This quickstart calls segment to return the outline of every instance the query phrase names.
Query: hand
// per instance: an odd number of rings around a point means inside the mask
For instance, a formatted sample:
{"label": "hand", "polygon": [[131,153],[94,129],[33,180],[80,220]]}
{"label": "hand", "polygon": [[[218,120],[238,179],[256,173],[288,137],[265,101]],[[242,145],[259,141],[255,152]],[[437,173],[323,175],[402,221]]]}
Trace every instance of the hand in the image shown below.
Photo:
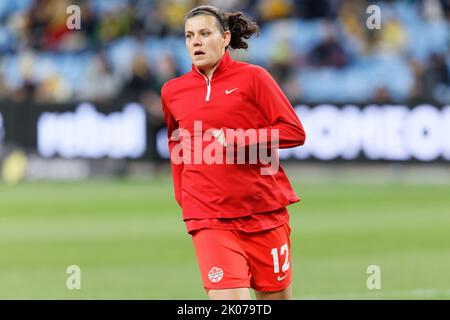
{"label": "hand", "polygon": [[222,146],[226,147],[227,145],[225,138],[225,135],[223,129],[219,129],[221,130],[213,130],[213,134],[216,139]]}

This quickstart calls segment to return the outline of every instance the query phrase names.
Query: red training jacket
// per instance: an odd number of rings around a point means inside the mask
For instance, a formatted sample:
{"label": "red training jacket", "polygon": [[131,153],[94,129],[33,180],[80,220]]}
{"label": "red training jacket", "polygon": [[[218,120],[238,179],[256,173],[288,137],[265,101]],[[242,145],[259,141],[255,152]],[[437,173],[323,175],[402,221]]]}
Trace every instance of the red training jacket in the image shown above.
{"label": "red training jacket", "polygon": [[[194,121],[201,121],[202,133],[209,129],[256,129],[258,133],[262,130],[269,133],[271,128],[279,130],[279,148],[288,148],[302,145],[305,141],[305,132],[291,104],[268,72],[263,67],[232,60],[227,50],[213,73],[210,80],[193,65],[191,71],[165,83],[161,91],[163,112],[168,129],[169,149],[171,153],[172,169],[175,197],[182,210],[184,220],[195,219],[235,218],[248,216],[257,213],[273,211],[299,201],[286,175],[280,165],[275,175],[261,175],[261,168],[270,166],[259,161],[255,164],[246,163],[220,164],[194,163],[194,161],[176,164],[172,152],[179,142],[172,134],[175,129],[182,128],[194,135]],[[227,143],[236,148],[248,148],[252,144],[266,140],[272,142],[272,135],[255,141],[242,141],[231,139],[227,136]],[[187,158],[194,159],[186,156],[188,152],[192,155],[195,142],[182,143],[181,153]],[[213,137],[211,142],[203,140],[200,144],[204,148],[210,144],[218,143]],[[181,142],[188,141],[182,135]]]}

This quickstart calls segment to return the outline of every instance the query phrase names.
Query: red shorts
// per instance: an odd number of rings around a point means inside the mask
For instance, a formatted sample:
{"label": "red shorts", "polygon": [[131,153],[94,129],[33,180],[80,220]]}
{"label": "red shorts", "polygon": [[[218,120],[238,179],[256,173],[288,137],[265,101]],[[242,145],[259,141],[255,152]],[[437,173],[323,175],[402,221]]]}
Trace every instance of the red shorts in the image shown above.
{"label": "red shorts", "polygon": [[273,292],[284,290],[291,284],[290,227],[288,223],[276,228],[252,233],[248,233],[231,230],[202,229],[194,232],[192,236],[202,280],[206,290],[219,289],[241,288],[243,287],[252,288],[258,291]]}

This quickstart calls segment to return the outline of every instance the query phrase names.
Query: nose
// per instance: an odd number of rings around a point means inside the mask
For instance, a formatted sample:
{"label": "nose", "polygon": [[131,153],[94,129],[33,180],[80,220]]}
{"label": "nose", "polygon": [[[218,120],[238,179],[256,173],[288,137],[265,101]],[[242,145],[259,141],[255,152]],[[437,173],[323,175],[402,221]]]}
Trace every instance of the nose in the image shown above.
{"label": "nose", "polygon": [[194,36],[193,41],[192,43],[194,47],[196,47],[201,46],[202,42],[201,44],[200,37],[196,36]]}

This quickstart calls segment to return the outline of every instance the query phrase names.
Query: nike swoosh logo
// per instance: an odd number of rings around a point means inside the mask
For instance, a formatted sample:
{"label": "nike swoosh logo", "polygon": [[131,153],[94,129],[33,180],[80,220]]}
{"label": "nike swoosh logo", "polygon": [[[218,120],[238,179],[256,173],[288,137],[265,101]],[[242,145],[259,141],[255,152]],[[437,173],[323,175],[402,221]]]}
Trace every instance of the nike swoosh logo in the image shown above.
{"label": "nike swoosh logo", "polygon": [[287,277],[288,276],[286,273],[286,275],[282,277],[278,276],[277,279],[277,281],[281,281]]}
{"label": "nike swoosh logo", "polygon": [[239,88],[235,88],[231,90],[225,90],[225,93],[228,94],[229,94],[238,89]]}

